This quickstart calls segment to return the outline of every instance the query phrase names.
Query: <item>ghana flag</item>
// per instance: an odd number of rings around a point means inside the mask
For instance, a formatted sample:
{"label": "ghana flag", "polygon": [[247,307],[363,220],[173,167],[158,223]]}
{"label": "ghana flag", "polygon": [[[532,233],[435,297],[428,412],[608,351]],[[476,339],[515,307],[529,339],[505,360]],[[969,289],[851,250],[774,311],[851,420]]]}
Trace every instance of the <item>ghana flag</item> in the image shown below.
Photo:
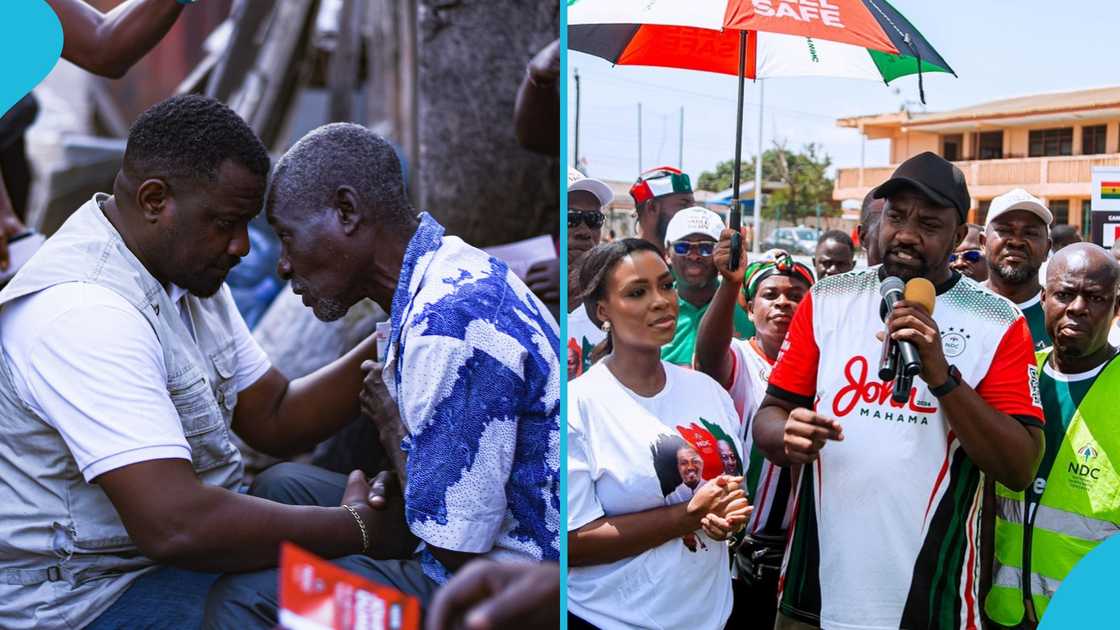
{"label": "ghana flag", "polygon": [[1101,181],[1101,199],[1107,199],[1120,200],[1120,181]]}

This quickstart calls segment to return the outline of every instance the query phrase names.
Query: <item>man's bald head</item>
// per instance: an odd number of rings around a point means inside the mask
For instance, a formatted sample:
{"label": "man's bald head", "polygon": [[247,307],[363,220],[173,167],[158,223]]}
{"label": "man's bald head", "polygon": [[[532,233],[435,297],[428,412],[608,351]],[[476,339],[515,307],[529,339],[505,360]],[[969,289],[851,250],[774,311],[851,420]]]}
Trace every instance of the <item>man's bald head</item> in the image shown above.
{"label": "man's bald head", "polygon": [[1046,280],[1047,287],[1056,279],[1073,276],[1093,277],[1112,286],[1114,290],[1120,289],[1120,263],[1115,256],[1117,250],[1114,245],[1112,253],[1093,243],[1079,242],[1065,246],[1053,256],[1047,267]]}
{"label": "man's bald head", "polygon": [[1084,372],[1097,366],[1114,352],[1108,342],[1108,333],[1117,311],[1120,286],[1120,263],[1108,251],[1092,243],[1082,242],[1066,246],[1055,254],[1047,268],[1046,285],[1042,302],[1047,332],[1053,341],[1058,365],[1063,372],[1072,373]]}

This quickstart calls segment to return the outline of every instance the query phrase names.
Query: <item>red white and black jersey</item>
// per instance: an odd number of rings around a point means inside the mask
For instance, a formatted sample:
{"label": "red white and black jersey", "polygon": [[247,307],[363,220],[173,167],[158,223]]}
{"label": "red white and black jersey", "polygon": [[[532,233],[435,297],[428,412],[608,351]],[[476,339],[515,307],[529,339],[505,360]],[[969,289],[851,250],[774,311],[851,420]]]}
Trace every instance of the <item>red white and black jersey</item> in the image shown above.
{"label": "red white and black jersey", "polygon": [[[980,519],[982,472],[967,456],[926,383],[917,376],[906,404],[891,401],[892,383],[878,380],[877,369],[882,343],[875,335],[882,330],[879,267],[821,279],[799,306],[769,382],[768,393],[837,419],[843,427],[844,440],[826,444],[816,461],[803,467],[780,587],[783,613],[828,628],[979,628],[981,607],[978,600]],[[1012,303],[954,272],[952,279],[938,288],[934,313],[947,359],[988,404],[1026,424],[1041,426],[1043,416],[1037,386],[1038,376],[1027,322]]]}

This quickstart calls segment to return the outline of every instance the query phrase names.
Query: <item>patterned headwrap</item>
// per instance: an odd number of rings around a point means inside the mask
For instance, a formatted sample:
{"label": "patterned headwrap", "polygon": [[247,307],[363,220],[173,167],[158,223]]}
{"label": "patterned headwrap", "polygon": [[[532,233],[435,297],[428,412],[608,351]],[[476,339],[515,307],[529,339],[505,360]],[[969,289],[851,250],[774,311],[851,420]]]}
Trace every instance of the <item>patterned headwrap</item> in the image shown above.
{"label": "patterned headwrap", "polygon": [[748,301],[753,299],[762,281],[773,275],[783,275],[803,280],[810,288],[814,283],[814,276],[812,270],[807,266],[794,260],[788,253],[781,252],[770,258],[757,261],[749,264],[744,273],[744,280],[743,291]]}
{"label": "patterned headwrap", "polygon": [[676,168],[666,166],[652,169],[643,172],[629,190],[631,196],[637,206],[648,200],[676,193],[685,193],[692,192],[692,189],[689,176]]}

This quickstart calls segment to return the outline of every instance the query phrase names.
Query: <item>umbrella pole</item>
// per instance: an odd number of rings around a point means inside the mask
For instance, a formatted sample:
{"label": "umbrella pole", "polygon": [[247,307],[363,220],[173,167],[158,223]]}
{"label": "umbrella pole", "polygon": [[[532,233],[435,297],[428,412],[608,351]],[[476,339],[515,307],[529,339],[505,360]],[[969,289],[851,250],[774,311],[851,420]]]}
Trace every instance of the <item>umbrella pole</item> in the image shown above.
{"label": "umbrella pole", "polygon": [[[739,267],[742,247],[740,230],[741,224],[740,185],[742,145],[742,133],[745,79],[745,64],[747,35],[746,31],[739,31],[738,101],[737,106],[734,161],[733,165],[732,206],[729,215],[729,226],[734,232],[731,241],[729,267],[732,271]],[[755,168],[761,168],[760,164]]]}

